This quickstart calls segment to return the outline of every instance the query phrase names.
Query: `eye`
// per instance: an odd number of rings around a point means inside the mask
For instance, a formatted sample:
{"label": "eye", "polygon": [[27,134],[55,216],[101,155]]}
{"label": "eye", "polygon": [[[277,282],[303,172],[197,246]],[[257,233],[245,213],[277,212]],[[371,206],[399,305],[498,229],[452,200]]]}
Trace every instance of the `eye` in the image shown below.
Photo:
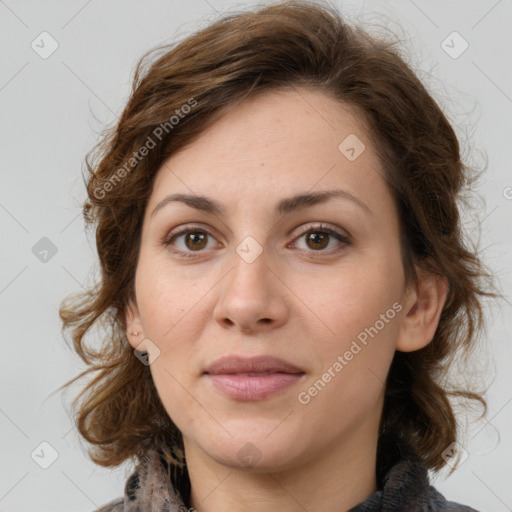
{"label": "eye", "polygon": [[[305,247],[299,247],[299,249],[308,251],[319,252],[332,252],[330,251],[324,251],[324,249],[332,249],[333,238],[339,242],[334,245],[335,251],[339,250],[347,245],[350,245],[350,239],[344,234],[328,227],[324,225],[320,225],[318,226],[307,226],[300,231],[304,232],[294,240],[299,240],[304,239]],[[295,241],[293,245],[297,245]]]}
{"label": "eye", "polygon": [[[336,252],[351,244],[348,236],[329,227],[321,224],[317,226],[307,226],[299,230],[303,233],[295,238],[291,245],[297,247],[297,241],[303,239],[305,243],[305,247],[298,247],[301,251],[327,253]],[[194,257],[198,256],[206,249],[212,249],[209,238],[213,239],[213,235],[203,228],[199,226],[188,226],[176,233],[170,233],[163,242],[163,246],[171,247],[171,251],[181,257]],[[338,241],[334,246],[331,242]]]}
{"label": "eye", "polygon": [[173,246],[172,252],[185,257],[194,257],[196,253],[200,252],[204,249],[208,249],[212,248],[208,245],[209,237],[213,238],[209,232],[202,228],[189,226],[189,227],[167,237],[163,242],[165,246]]}

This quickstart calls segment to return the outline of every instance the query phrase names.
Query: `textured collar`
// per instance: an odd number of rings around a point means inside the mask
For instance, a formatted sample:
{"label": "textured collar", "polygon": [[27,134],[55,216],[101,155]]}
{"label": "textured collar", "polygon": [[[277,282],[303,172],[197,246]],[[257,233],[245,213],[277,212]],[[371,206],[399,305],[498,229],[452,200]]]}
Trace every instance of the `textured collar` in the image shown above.
{"label": "textured collar", "polygon": [[[190,484],[185,473],[171,473],[171,466],[162,453],[157,451],[149,451],[126,482],[124,496],[108,503],[95,512],[192,512],[185,503],[188,499]],[[419,463],[412,460],[402,460],[392,466],[385,476],[383,485],[363,502],[352,508],[350,512],[478,512],[469,507],[448,501],[434,488],[429,483],[427,472]]]}

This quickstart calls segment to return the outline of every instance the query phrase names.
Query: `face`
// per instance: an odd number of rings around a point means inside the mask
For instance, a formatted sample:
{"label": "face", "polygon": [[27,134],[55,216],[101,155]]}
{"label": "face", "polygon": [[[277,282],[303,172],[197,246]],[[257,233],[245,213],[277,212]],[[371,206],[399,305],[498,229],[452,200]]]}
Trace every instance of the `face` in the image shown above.
{"label": "face", "polygon": [[384,382],[394,353],[403,337],[412,298],[406,290],[400,250],[397,212],[375,152],[375,146],[360,118],[350,108],[318,91],[299,89],[268,92],[237,105],[192,143],[168,159],[157,173],[145,215],[135,284],[136,300],[127,312],[129,330],[143,333],[139,336],[127,335],[133,347],[149,351],[151,376],[167,413],[183,434],[187,455],[196,453],[224,465],[281,470],[312,462],[322,454],[340,452],[375,441],[383,402]]}

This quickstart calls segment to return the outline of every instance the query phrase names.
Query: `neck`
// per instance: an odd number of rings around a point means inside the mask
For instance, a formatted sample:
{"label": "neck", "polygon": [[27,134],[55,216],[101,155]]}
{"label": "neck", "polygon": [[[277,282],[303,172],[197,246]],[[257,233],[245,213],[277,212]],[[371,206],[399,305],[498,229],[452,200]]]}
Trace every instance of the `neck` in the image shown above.
{"label": "neck", "polygon": [[368,442],[369,436],[360,429],[349,439],[335,447],[327,446],[323,453],[317,453],[315,458],[297,464],[285,471],[269,472],[256,472],[222,464],[209,457],[192,443],[185,442],[188,469],[191,485],[190,506],[200,512],[212,512],[220,510],[227,512],[255,512],[263,509],[269,512],[295,512],[307,510],[321,510],[327,512],[337,512],[346,511],[364,500],[377,489],[375,470],[376,465],[376,436],[370,436],[375,442]]}

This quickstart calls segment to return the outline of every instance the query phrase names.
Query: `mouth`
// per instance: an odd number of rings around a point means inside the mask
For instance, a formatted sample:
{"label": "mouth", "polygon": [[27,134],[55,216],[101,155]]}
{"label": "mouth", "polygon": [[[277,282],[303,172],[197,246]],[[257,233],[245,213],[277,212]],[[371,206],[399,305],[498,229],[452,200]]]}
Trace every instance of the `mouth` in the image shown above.
{"label": "mouth", "polygon": [[288,362],[278,358],[267,356],[248,358],[237,356],[227,356],[217,360],[206,369],[204,374],[216,390],[231,399],[245,401],[263,400],[287,389],[297,383],[306,374],[303,370]]}

